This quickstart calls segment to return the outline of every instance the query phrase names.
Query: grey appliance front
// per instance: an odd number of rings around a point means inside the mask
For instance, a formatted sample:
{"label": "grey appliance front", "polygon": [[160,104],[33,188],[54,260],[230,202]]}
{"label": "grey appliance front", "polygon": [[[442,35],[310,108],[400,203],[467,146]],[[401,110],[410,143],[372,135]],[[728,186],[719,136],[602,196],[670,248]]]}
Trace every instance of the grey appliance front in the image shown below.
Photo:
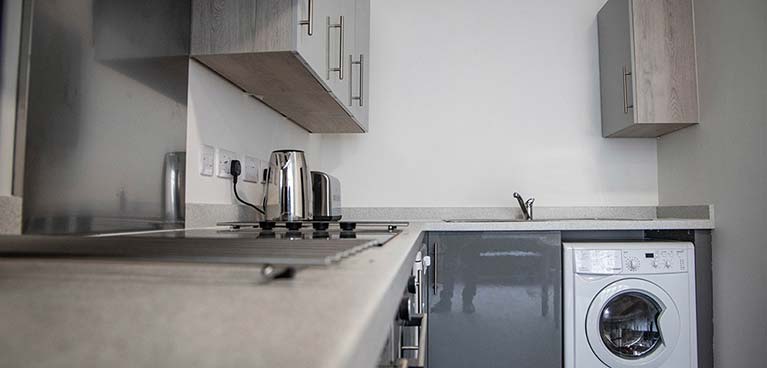
{"label": "grey appliance front", "polygon": [[429,366],[442,368],[475,367],[515,367],[562,368],[562,362],[561,245],[560,232],[458,232],[429,234],[429,244],[432,263],[429,274],[429,297],[428,360]]}

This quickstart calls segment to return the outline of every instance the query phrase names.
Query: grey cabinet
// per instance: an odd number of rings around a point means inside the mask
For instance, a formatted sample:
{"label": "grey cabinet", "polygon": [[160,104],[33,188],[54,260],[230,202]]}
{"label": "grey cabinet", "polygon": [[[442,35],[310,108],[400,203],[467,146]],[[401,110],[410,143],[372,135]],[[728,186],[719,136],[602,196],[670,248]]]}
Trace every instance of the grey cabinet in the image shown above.
{"label": "grey cabinet", "polygon": [[[360,83],[359,70],[365,70],[352,62],[359,57],[358,44],[367,46],[369,34],[369,0],[193,0],[192,15],[191,56],[310,132],[317,133],[361,133],[367,131],[367,114],[354,108],[353,87]],[[363,59],[368,59],[366,47]]]}
{"label": "grey cabinet", "polygon": [[428,277],[429,322],[428,327],[428,366],[441,368],[462,367],[511,367],[562,368],[561,285],[561,236],[559,232],[465,232],[467,233],[429,233],[429,251],[432,261]]}
{"label": "grey cabinet", "polygon": [[353,0],[355,8],[355,43],[353,51],[349,58],[349,95],[348,104],[353,114],[363,126],[368,127],[369,107],[369,86],[370,60],[369,56],[370,44],[370,0]]}
{"label": "grey cabinet", "polygon": [[698,99],[692,0],[609,0],[600,11],[598,17],[601,93],[603,137],[657,137],[694,124],[698,123]]}

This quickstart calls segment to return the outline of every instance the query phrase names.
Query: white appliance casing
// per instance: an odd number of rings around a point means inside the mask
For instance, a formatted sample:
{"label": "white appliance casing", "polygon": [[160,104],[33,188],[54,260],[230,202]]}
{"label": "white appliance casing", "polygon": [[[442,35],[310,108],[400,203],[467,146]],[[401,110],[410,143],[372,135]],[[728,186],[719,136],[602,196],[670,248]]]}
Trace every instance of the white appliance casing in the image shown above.
{"label": "white appliance casing", "polygon": [[[563,268],[564,272],[563,289],[564,307],[564,368],[627,368],[631,367],[652,368],[674,368],[697,367],[697,348],[694,251],[692,243],[674,242],[564,243]],[[593,346],[589,339],[588,316],[601,312],[601,307],[590,308],[606,295],[625,292],[630,290],[650,294],[664,306],[659,325],[664,340],[662,345],[647,357],[629,360],[612,355],[606,359],[607,351],[602,342],[594,337]],[[643,253],[667,254],[673,262],[670,268],[650,264],[654,260],[640,259],[638,267],[629,267],[630,260]],[[606,259],[584,267],[583,251],[608,251]],[[576,253],[579,257],[580,268],[576,269]],[[619,255],[618,259],[610,255],[609,251]],[[664,341],[669,335],[674,341]]]}

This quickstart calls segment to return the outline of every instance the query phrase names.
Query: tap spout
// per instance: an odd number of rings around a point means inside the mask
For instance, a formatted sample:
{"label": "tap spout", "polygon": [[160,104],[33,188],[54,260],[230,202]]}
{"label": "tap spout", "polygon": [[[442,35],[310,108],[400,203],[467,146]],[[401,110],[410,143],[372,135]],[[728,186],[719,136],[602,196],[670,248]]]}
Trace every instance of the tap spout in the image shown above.
{"label": "tap spout", "polygon": [[523,198],[518,192],[514,192],[513,194],[514,198],[516,198],[521,209],[525,220],[532,220],[532,218],[531,214],[528,210],[528,207]]}

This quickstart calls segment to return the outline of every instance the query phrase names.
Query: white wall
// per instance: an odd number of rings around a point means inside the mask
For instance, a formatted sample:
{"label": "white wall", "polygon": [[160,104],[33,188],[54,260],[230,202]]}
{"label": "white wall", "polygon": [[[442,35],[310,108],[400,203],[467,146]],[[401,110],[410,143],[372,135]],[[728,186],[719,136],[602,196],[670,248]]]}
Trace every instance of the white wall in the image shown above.
{"label": "white wall", "polygon": [[767,95],[767,3],[763,0],[722,1],[712,0],[695,0],[695,11],[701,115],[701,126],[686,129],[662,138],[659,143],[659,180],[660,202],[664,205],[711,203],[715,204],[717,228],[713,233],[714,358],[716,367],[764,367],[763,349],[767,333],[767,319],[764,312],[767,298],[767,237],[764,230],[767,218]]}
{"label": "white wall", "polygon": [[[198,203],[234,203],[227,180],[198,176],[199,143],[204,143],[266,158],[271,149],[289,147],[308,148],[309,166],[337,175],[341,180],[345,207],[382,207],[513,206],[511,194],[515,190],[538,198],[538,206],[657,205],[657,156],[655,139],[611,140],[601,139],[596,15],[605,0],[498,1],[420,0],[372,1],[371,130],[369,134],[312,136],[195,63],[190,69],[187,202]],[[258,189],[247,183],[246,193],[251,199],[258,198]]]}
{"label": "white wall", "polygon": [[[236,152],[242,156],[250,155],[267,161],[272,150],[292,148],[306,150],[308,164],[311,168],[316,163],[312,159],[318,157],[319,137],[311,135],[258,101],[245,95],[239,89],[198,63],[191,61],[189,72],[188,122],[187,131],[187,168],[186,203],[218,204],[237,204],[232,192],[231,180],[215,177],[201,176],[199,166],[200,146],[204,144]],[[259,204],[262,194],[261,185],[239,181],[238,186],[239,193],[244,199]]]}
{"label": "white wall", "polygon": [[494,0],[390,0],[372,2],[371,99],[371,132],[365,135],[323,136],[321,161],[326,170],[342,179],[344,207],[384,206],[510,206],[514,190],[539,198],[536,203],[543,206],[610,205],[657,205],[656,140],[606,140],[601,137],[596,15],[605,0],[498,1]]}

